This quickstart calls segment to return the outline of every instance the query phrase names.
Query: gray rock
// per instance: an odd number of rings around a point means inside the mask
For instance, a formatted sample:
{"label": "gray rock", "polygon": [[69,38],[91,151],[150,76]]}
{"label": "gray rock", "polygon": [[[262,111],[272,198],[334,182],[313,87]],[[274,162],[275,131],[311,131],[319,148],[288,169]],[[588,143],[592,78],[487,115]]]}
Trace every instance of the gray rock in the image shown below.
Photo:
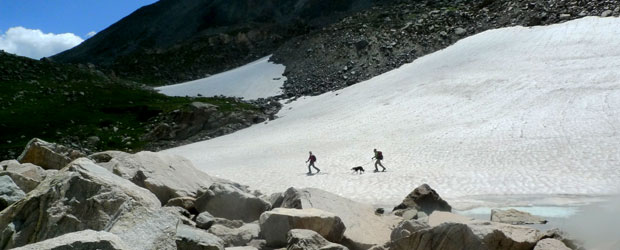
{"label": "gray rock", "polygon": [[201,212],[196,218],[196,225],[197,227],[202,229],[207,230],[215,223],[215,219],[210,213],[206,212]]}
{"label": "gray rock", "polygon": [[293,229],[307,229],[315,231],[328,240],[332,242],[339,242],[342,240],[346,227],[339,217],[331,213],[314,208],[304,209],[297,209],[277,208],[273,210],[263,213],[260,217],[259,221],[261,234],[267,242],[267,245],[271,247],[282,247],[286,245],[287,232]]}
{"label": "gray rock", "polygon": [[56,250],[85,249],[108,250],[129,250],[130,248],[126,246],[124,242],[116,235],[108,232],[102,231],[86,230],[67,234],[39,242],[27,245],[22,247],[14,248],[16,250]]}
{"label": "gray rock", "polygon": [[421,221],[413,220],[407,220],[400,222],[392,232],[390,239],[393,241],[406,237],[418,231],[429,228],[431,227],[426,223]]}
{"label": "gray rock", "polygon": [[73,232],[89,229],[96,230],[113,229],[125,219],[137,220],[139,216],[153,220],[146,213],[160,208],[159,200],[149,191],[139,187],[134,184],[111,173],[85,158],[79,158],[60,171],[53,175],[49,176],[23,199],[4,210],[0,215],[0,228],[4,228],[0,235],[0,245],[7,247],[17,247]]}
{"label": "gray rock", "polygon": [[415,189],[404,199],[402,203],[395,207],[394,210],[398,210],[411,208],[430,214],[434,211],[442,211],[451,212],[451,206],[444,200],[439,196],[440,195],[427,184],[423,184]]}
{"label": "gray rock", "polygon": [[230,228],[223,225],[217,224],[214,225],[209,228],[208,232],[220,238],[224,241],[224,245],[228,247],[231,246],[243,246],[255,239],[258,239],[259,237],[260,228],[258,224],[244,224],[243,226],[236,228]]}
{"label": "gray rock", "polygon": [[9,176],[0,176],[0,211],[3,210],[12,204],[24,198],[26,195],[13,181]]}
{"label": "gray rock", "polygon": [[503,210],[497,209],[491,209],[491,216],[490,220],[496,222],[505,223],[514,225],[533,224],[546,224],[547,220],[544,219],[526,212],[521,211],[514,209]]}
{"label": "gray rock", "polygon": [[268,202],[252,194],[236,185],[228,183],[215,183],[208,188],[210,189],[197,199],[195,204],[198,211],[201,212],[207,211],[214,216],[233,220],[238,219],[247,222],[256,221],[262,213],[271,209],[271,204]]}
{"label": "gray rock", "polygon": [[48,173],[42,168],[33,164],[27,163],[21,164],[15,160],[2,162],[5,164],[1,167],[5,170],[0,172],[0,176],[9,176],[15,183],[18,187],[26,193],[30,192],[32,190],[46,177]]}
{"label": "gray rock", "polygon": [[223,241],[214,235],[202,230],[183,225],[179,225],[177,229],[175,238],[177,247],[178,250],[223,250],[224,248]]}
{"label": "gray rock", "polygon": [[326,250],[329,249],[333,250],[340,249],[344,250],[344,249],[348,250],[348,248],[338,244],[332,243],[328,241],[323,237],[314,231],[305,229],[291,229],[287,234],[287,250],[318,250],[322,249]]}
{"label": "gray rock", "polygon": [[260,249],[252,246],[241,246],[239,247],[228,247],[224,249],[226,250],[258,250]]}
{"label": "gray rock", "polygon": [[463,28],[459,27],[458,27],[456,28],[455,28],[454,32],[456,35],[460,35],[459,36],[464,34],[467,33],[467,30]]}
{"label": "gray rock", "polygon": [[[341,219],[347,229],[343,235],[351,242],[346,245],[352,248],[362,248],[366,249],[373,245],[382,244],[389,241],[392,228],[398,224],[402,219],[393,215],[377,215],[373,206],[357,202],[319,189],[311,188],[301,189],[289,188],[284,194],[284,198],[282,203],[282,207],[287,208],[299,208],[297,209],[315,208],[335,214]],[[372,231],[372,234],[367,233]]]}
{"label": "gray rock", "polygon": [[17,160],[21,163],[31,163],[35,165],[40,166],[45,169],[60,169],[64,167],[73,160],[86,155],[80,152],[55,143],[50,143],[34,137],[26,146],[24,150]]}
{"label": "gray rock", "polygon": [[611,10],[605,10],[607,11],[603,11],[601,14],[601,17],[607,17],[611,15],[612,15],[613,11]]}
{"label": "gray rock", "polygon": [[192,197],[176,197],[178,198],[173,198],[168,201],[165,206],[174,206],[183,208],[187,210],[188,211],[193,212],[197,211],[195,207],[195,201],[196,199]]}
{"label": "gray rock", "polygon": [[[484,246],[482,242],[472,231],[467,225],[455,223],[445,223],[435,227],[418,231],[405,238],[401,238],[391,243],[389,249],[392,250],[425,250],[430,249],[453,250],[464,250],[469,249],[484,250],[489,249]],[[511,249],[509,248],[501,248],[504,249]]]}
{"label": "gray rock", "polygon": [[527,227],[494,222],[474,220],[470,218],[446,212],[441,212],[437,211],[429,216],[429,226],[436,227],[446,223],[456,223],[464,225],[468,227],[483,245],[486,247],[477,249],[520,250],[533,249],[536,244],[545,235],[535,229]]}
{"label": "gray rock", "polygon": [[281,192],[277,192],[279,193],[274,193],[268,196],[267,199],[270,203],[273,209],[274,208],[281,207],[282,203],[284,199],[284,194]]}
{"label": "gray rock", "polygon": [[562,241],[555,239],[541,239],[536,245],[534,249],[535,250],[569,250],[572,248],[568,248]]}
{"label": "gray rock", "polygon": [[221,179],[214,178],[195,168],[191,162],[187,159],[179,156],[162,153],[157,153],[145,151],[134,154],[120,153],[116,152],[108,162],[97,163],[107,169],[112,169],[113,173],[149,190],[156,195],[162,204],[166,204],[170,199],[180,197],[195,197],[199,191],[207,188],[216,181]]}

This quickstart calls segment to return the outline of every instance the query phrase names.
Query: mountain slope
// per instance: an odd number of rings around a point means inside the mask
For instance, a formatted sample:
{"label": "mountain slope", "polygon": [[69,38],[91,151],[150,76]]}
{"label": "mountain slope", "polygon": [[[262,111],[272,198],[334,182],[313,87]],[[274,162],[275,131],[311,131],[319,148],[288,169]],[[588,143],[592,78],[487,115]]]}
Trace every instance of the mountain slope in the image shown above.
{"label": "mountain slope", "polygon": [[[530,28],[516,27],[488,31],[462,40],[444,50],[426,56],[392,71],[336,92],[300,99],[284,106],[276,120],[251,127],[223,137],[166,150],[189,158],[199,167],[211,174],[245,183],[267,192],[281,191],[288,187],[320,187],[357,200],[379,204],[395,204],[417,184],[428,183],[454,204],[461,205],[476,196],[509,195],[556,197],[574,195],[601,195],[617,192],[620,187],[617,181],[620,177],[620,138],[617,125],[620,121],[620,35],[618,18],[585,18],[551,26]],[[373,147],[383,151],[388,173],[353,175],[349,168],[363,164],[367,171],[374,169],[369,163]],[[319,175],[307,176],[304,162],[310,149],[318,156],[317,166],[323,170]]]}
{"label": "mountain slope", "polygon": [[151,5],[143,7],[74,48],[54,56],[53,59],[60,62],[77,63],[92,63],[110,68],[121,76],[150,83],[179,82],[183,80],[192,80],[238,66],[267,55],[288,38],[305,33],[310,29],[324,26],[351,12],[367,8],[372,4],[372,0],[344,0],[332,1],[310,0],[251,0],[239,1],[217,0],[161,0]]}

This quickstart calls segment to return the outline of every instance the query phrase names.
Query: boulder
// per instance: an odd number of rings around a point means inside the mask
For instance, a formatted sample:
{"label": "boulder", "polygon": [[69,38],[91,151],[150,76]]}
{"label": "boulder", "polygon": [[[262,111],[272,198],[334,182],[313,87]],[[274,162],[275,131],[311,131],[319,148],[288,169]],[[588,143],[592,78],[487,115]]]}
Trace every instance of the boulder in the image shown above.
{"label": "boulder", "polygon": [[548,221],[537,216],[532,215],[532,214],[514,209],[503,210],[497,209],[491,209],[491,221],[510,224],[514,225],[533,224],[546,224]]}
{"label": "boulder", "polygon": [[265,198],[268,200],[272,207],[273,208],[281,207],[284,199],[284,195],[282,192],[278,192],[272,194]]}
{"label": "boulder", "polygon": [[64,167],[73,160],[85,156],[82,152],[68,148],[58,144],[47,142],[37,138],[35,138],[29,141],[24,150],[17,159],[21,163],[31,163],[35,165],[40,166],[45,169],[60,169]]}
{"label": "boulder", "polygon": [[202,212],[197,216],[195,221],[196,223],[196,227],[206,230],[207,230],[215,223],[215,219],[210,213],[206,212]]}
{"label": "boulder", "polygon": [[434,211],[442,211],[451,212],[451,206],[444,200],[439,196],[440,195],[427,184],[423,184],[415,189],[404,199],[402,203],[395,207],[394,210],[398,210],[411,208],[430,214]]}
{"label": "boulder", "polygon": [[236,228],[232,228],[219,224],[214,225],[209,228],[208,232],[220,238],[224,241],[224,245],[228,247],[231,246],[243,246],[255,239],[258,239],[259,237],[260,228],[258,224],[245,224],[240,227]]}
{"label": "boulder", "polygon": [[196,199],[192,197],[176,197],[178,198],[173,198],[168,201],[165,206],[173,206],[180,207],[185,209],[191,213],[195,214],[198,212],[197,211],[195,207],[195,203]]}
{"label": "boulder", "polygon": [[536,244],[545,235],[535,229],[527,227],[494,222],[474,220],[466,217],[446,212],[437,212],[437,211],[429,216],[429,225],[432,227],[436,227],[446,223],[454,223],[466,225],[482,243],[485,249],[494,250],[492,249],[513,250],[518,250],[533,249]]}
{"label": "boulder", "polygon": [[136,184],[149,190],[156,195],[162,204],[166,204],[170,199],[180,197],[196,197],[199,191],[207,188],[219,179],[214,178],[195,168],[189,160],[180,156],[145,151],[134,154],[120,153],[116,152],[108,154],[112,157],[108,162],[97,163],[107,169],[111,169],[113,173]]}
{"label": "boulder", "polygon": [[291,229],[287,234],[287,250],[309,250],[338,249],[343,249],[349,249],[339,244],[332,243],[328,241],[323,237],[314,231],[305,229]]}
{"label": "boulder", "polygon": [[9,176],[0,176],[0,211],[3,210],[12,204],[24,198],[26,195],[13,181]]}
{"label": "boulder", "polygon": [[471,249],[482,250],[486,250],[482,242],[472,231],[467,225],[458,223],[445,223],[438,226],[421,230],[413,233],[407,237],[398,239],[390,244],[389,249],[392,250],[426,250],[430,249],[453,250],[467,250]]}
{"label": "boulder", "polygon": [[33,164],[27,163],[21,164],[15,160],[11,160],[9,161],[5,161],[1,163],[3,171],[0,172],[0,176],[9,176],[15,183],[18,187],[26,193],[31,191],[46,177],[48,173],[42,168]]}
{"label": "boulder", "polygon": [[121,239],[117,235],[104,231],[82,230],[84,231],[75,232],[66,234],[39,242],[16,248],[13,250],[50,250],[73,249],[86,249],[109,250],[130,250]]}
{"label": "boulder", "polygon": [[175,211],[163,209],[151,209],[147,207],[138,206],[130,212],[122,213],[111,223],[108,231],[117,235],[132,249],[157,250],[173,250],[177,249],[175,245],[175,239],[174,238],[177,226],[185,226],[179,222],[179,216]]}
{"label": "boulder", "polygon": [[178,250],[223,250],[224,248],[223,241],[217,237],[205,231],[184,225],[179,225],[176,231],[176,237],[175,235],[176,245]]}
{"label": "boulder", "polygon": [[430,228],[430,227],[427,223],[416,220],[408,220],[400,222],[392,232],[390,238],[393,241],[406,237],[418,231],[425,229]]}
{"label": "boulder", "polygon": [[339,242],[342,240],[346,227],[340,218],[334,214],[314,208],[300,209],[277,208],[273,210],[263,213],[260,217],[259,221],[261,234],[267,242],[267,245],[273,247],[281,247],[286,245],[287,232],[293,229],[308,229],[316,232],[331,242]]}
{"label": "boulder", "polygon": [[229,183],[215,183],[208,188],[210,189],[197,199],[195,204],[198,211],[201,212],[207,211],[214,216],[233,220],[238,219],[247,222],[257,221],[262,213],[271,209],[270,203],[248,192],[248,191],[237,185]]}
{"label": "boulder", "polygon": [[549,239],[543,239],[538,242],[537,243],[534,249],[535,250],[569,250],[572,248],[568,248],[562,241],[556,239],[552,239],[548,238]]}
{"label": "boulder", "polygon": [[224,249],[226,250],[259,250],[258,248],[251,246],[241,246],[239,247],[228,247]]}
{"label": "boulder", "polygon": [[90,229],[98,231],[114,228],[122,222],[123,218],[134,219],[139,216],[148,216],[143,213],[160,208],[159,200],[147,190],[139,187],[134,184],[111,173],[85,158],[80,158],[71,163],[67,167],[48,177],[43,181],[23,199],[11,205],[0,213],[0,226],[3,230],[0,234],[0,245],[6,248],[22,246],[52,238],[68,233]]}
{"label": "boulder", "polygon": [[[347,229],[344,235],[349,241],[346,245],[353,249],[361,248],[366,249],[375,244],[382,244],[390,240],[392,230],[402,219],[393,215],[377,215],[373,206],[361,203],[315,188],[309,188],[301,189],[289,188],[284,194],[282,205],[283,208],[296,208],[300,209],[315,208],[335,214],[341,219]],[[373,232],[371,235],[367,232]]]}

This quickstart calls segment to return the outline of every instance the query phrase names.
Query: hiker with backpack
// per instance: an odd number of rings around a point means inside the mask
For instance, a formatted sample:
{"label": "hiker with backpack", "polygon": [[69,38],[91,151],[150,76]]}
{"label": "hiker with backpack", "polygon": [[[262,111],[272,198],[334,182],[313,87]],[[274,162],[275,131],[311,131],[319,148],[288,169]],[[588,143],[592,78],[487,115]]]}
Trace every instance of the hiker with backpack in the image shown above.
{"label": "hiker with backpack", "polygon": [[376,149],[374,149],[374,157],[371,158],[371,160],[374,159],[376,159],[375,164],[375,172],[379,172],[378,167],[376,166],[380,166],[383,168],[382,171],[383,172],[385,172],[386,168],[382,165],[381,160],[383,160],[383,156],[381,151],[379,151]]}
{"label": "hiker with backpack", "polygon": [[319,173],[320,171],[314,164],[316,161],[317,160],[315,154],[314,156],[310,150],[309,154],[309,157],[307,161],[305,162],[308,163],[309,161],[308,170],[308,174],[312,174],[311,168],[310,168],[311,166],[318,171],[316,172]]}

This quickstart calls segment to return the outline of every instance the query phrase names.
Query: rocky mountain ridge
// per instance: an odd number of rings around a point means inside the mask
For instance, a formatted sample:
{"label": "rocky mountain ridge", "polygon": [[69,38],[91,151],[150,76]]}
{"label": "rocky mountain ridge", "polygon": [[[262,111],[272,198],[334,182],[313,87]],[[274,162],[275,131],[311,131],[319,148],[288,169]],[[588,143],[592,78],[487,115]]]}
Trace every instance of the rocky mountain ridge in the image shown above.
{"label": "rocky mountain ridge", "polygon": [[222,0],[163,0],[141,8],[74,48],[51,57],[55,61],[71,63],[93,63],[124,78],[135,80],[151,85],[173,83],[200,78],[242,65],[269,54],[288,39],[334,22],[349,14],[372,6],[378,0],[347,0],[331,1],[309,0],[228,1]]}
{"label": "rocky mountain ridge", "polygon": [[526,26],[548,25],[567,21],[587,16],[616,17],[620,15],[620,4],[615,1],[566,1],[478,0],[470,1],[442,0],[440,1],[397,1],[391,4],[379,5],[352,15],[339,22],[322,29],[289,40],[275,51],[272,60],[286,65],[284,91],[287,96],[315,95],[335,90],[360,82],[394,69],[430,53],[446,48],[460,39],[491,29],[513,26]]}

